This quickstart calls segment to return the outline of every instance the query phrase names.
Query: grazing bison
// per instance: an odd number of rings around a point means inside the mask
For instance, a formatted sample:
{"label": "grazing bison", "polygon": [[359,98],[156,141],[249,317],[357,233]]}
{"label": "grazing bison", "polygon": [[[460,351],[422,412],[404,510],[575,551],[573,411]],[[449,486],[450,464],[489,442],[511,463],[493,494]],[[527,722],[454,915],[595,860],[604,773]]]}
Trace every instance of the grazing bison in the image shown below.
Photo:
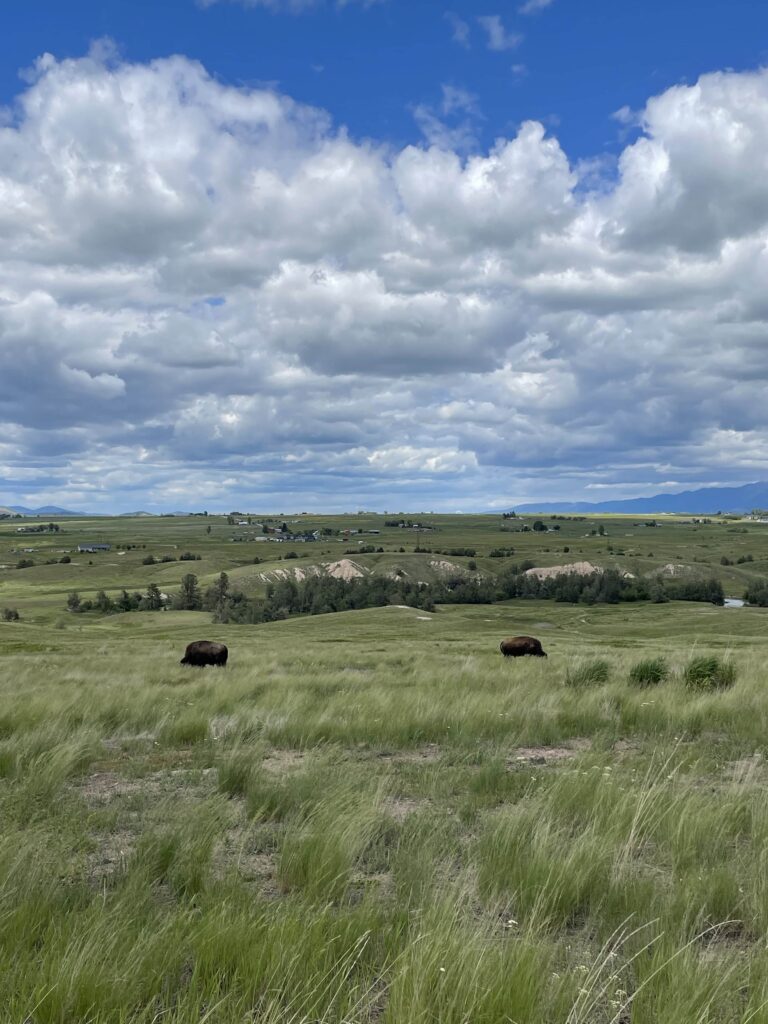
{"label": "grazing bison", "polygon": [[518,657],[527,655],[541,657],[548,657],[542,648],[541,643],[538,639],[527,636],[517,636],[503,640],[500,644],[500,651],[506,657]]}
{"label": "grazing bison", "polygon": [[228,656],[228,649],[224,644],[203,640],[190,643],[186,648],[184,656],[179,664],[203,667],[209,665],[225,667]]}

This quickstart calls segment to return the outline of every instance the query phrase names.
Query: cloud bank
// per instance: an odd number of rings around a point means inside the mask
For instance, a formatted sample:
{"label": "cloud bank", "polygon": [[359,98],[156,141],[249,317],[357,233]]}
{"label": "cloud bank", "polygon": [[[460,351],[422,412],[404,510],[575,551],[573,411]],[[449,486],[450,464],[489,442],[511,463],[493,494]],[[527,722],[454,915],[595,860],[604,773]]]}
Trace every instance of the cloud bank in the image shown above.
{"label": "cloud bank", "polygon": [[[123,508],[490,508],[533,497],[582,496],[587,486],[615,486],[627,494],[672,479],[688,484],[757,478],[768,471],[764,393],[768,353],[768,71],[711,74],[653,97],[638,115],[642,131],[605,173],[572,164],[556,139],[532,121],[482,154],[458,155],[447,136],[398,150],[352,139],[325,114],[273,91],[225,86],[183,56],[141,64],[120,63],[106,51],[75,61],[41,57],[15,107],[0,120],[0,445],[3,501]],[[467,94],[447,91],[443,110],[466,111]]]}

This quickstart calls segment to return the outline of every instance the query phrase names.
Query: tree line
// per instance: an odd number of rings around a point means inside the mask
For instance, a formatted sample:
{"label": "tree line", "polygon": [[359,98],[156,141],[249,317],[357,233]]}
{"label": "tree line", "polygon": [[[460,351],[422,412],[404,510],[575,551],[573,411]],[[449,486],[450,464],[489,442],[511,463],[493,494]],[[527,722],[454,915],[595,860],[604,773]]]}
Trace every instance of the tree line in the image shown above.
{"label": "tree line", "polygon": [[[215,622],[262,623],[299,615],[311,615],[399,604],[433,612],[437,604],[489,604],[512,599],[534,599],[587,605],[645,601],[660,603],[672,600],[708,602],[719,606],[725,602],[722,584],[715,578],[680,580],[626,577],[613,568],[586,575],[567,573],[541,578],[525,571],[527,564],[509,566],[504,572],[493,578],[457,571],[429,584],[411,581],[402,575],[372,575],[346,580],[324,575],[311,576],[304,580],[280,580],[267,585],[265,598],[252,598],[231,587],[227,574],[222,572],[214,583],[203,591],[195,574],[185,574],[178,592],[166,597],[153,582],[144,593],[123,591],[114,599],[101,589],[93,600],[84,600],[74,591],[67,597],[67,609],[74,613],[94,611],[105,614],[129,611],[204,610],[211,612]],[[754,585],[745,597],[751,603],[768,605],[768,582]]]}

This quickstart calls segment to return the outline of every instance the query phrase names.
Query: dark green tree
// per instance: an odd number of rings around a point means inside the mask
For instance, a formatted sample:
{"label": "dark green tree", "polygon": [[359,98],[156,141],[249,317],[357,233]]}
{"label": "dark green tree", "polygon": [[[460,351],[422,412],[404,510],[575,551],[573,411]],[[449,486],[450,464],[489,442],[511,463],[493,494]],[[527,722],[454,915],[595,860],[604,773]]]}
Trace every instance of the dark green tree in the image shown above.
{"label": "dark green tree", "polygon": [[140,610],[153,611],[157,611],[163,608],[163,600],[158,586],[154,583],[149,583],[146,594],[141,600]]}
{"label": "dark green tree", "polygon": [[189,572],[182,578],[180,591],[174,602],[174,607],[178,610],[198,610],[202,608],[202,599],[199,588],[197,576]]}

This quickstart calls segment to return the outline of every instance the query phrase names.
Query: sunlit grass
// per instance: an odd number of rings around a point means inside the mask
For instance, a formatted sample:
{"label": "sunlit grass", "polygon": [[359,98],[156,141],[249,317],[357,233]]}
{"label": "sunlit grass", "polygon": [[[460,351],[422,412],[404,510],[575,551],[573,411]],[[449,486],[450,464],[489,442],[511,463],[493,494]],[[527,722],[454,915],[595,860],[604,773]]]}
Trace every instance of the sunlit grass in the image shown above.
{"label": "sunlit grass", "polygon": [[[565,608],[547,658],[508,662],[484,639],[460,644],[486,612],[444,613],[442,641],[397,640],[396,609],[384,609],[327,623],[287,623],[243,634],[226,671],[187,672],[177,664],[176,642],[125,651],[105,644],[96,657],[40,652],[13,654],[0,690],[0,988],[6,1020],[50,1024],[241,1022],[520,1024],[743,1024],[768,1021],[768,812],[765,801],[768,704],[761,651],[733,645],[727,661],[737,673],[731,688],[691,690],[684,679],[691,658],[723,657],[700,640],[613,646],[638,627],[617,613],[590,612],[608,639],[580,639]],[[668,674],[650,671],[663,658]]]}

